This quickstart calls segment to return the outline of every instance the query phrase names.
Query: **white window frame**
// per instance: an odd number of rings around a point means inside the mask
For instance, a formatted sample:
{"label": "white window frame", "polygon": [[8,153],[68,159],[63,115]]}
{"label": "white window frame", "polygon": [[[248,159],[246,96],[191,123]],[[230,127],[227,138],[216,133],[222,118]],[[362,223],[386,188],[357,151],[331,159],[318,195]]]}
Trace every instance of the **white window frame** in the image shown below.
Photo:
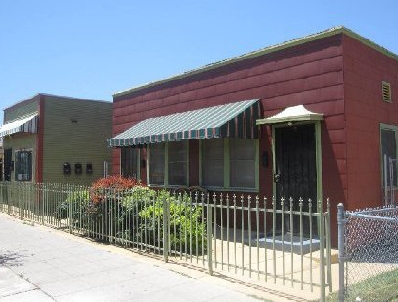
{"label": "white window frame", "polygon": [[[386,124],[381,123],[380,126],[379,136],[380,144],[380,150],[381,174],[381,188],[384,188],[384,182],[383,180],[384,178],[383,174],[385,173],[384,170],[384,163],[382,149],[382,138],[381,138],[383,129],[384,130],[393,131],[395,134],[395,144],[396,148],[395,152],[397,157],[398,157],[398,126]],[[398,179],[394,179],[394,188],[396,188],[397,187]],[[388,178],[388,173],[387,176]]]}

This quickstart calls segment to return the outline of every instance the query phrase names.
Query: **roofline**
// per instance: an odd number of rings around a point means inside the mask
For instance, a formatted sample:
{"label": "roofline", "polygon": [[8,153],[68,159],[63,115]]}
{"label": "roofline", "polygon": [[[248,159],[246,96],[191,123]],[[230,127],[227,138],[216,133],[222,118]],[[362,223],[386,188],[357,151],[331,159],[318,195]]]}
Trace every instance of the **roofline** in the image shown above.
{"label": "roofline", "polygon": [[114,93],[112,97],[119,97],[147,88],[166,83],[171,81],[180,79],[195,75],[221,67],[230,64],[261,56],[278,51],[289,48],[312,41],[314,41],[340,34],[344,34],[352,38],[360,41],[366,45],[380,52],[393,59],[398,60],[398,55],[390,51],[383,47],[343,26],[337,26],[339,27],[334,27],[321,32],[300,38],[298,38],[270,46],[235,57],[219,61],[205,65],[196,69],[194,69],[160,80],[137,86],[126,90]]}
{"label": "roofline", "polygon": [[46,97],[55,97],[60,98],[73,100],[90,101],[107,103],[111,103],[113,102],[102,100],[89,99],[81,98],[77,98],[65,96],[51,94],[43,93],[38,93],[27,99],[24,99],[10,106],[3,109],[3,111],[10,109],[16,106],[18,106],[24,103],[32,100],[37,97],[43,96]]}

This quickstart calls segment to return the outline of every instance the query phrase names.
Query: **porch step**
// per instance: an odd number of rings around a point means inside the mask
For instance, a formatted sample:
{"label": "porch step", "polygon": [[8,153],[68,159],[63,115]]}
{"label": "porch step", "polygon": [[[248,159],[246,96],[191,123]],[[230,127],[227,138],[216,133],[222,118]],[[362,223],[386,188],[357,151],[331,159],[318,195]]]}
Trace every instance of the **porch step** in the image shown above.
{"label": "porch step", "polygon": [[[338,250],[334,249],[331,249],[331,264],[339,263],[338,262]],[[312,256],[313,260],[319,263],[320,261],[320,250],[313,252]],[[326,262],[326,257],[325,260]]]}

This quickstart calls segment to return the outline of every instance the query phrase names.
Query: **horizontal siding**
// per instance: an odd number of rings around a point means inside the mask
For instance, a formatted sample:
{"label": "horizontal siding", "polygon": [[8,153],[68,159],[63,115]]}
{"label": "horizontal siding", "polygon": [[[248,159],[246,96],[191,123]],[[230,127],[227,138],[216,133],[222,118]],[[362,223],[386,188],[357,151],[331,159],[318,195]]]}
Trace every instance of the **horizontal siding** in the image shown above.
{"label": "horizontal siding", "polygon": [[[112,121],[112,103],[86,100],[67,99],[45,96],[44,108],[43,159],[43,181],[89,184],[102,176],[103,170],[103,161],[111,162],[111,149],[107,147],[107,139],[111,137]],[[72,167],[72,173],[69,175],[63,175],[63,162],[69,162]],[[75,163],[81,163],[83,167],[83,173],[80,175],[75,175],[73,167]],[[93,164],[93,174],[86,174],[85,169],[87,163]]]}
{"label": "horizontal siding", "polygon": [[25,116],[38,112],[39,102],[39,97],[37,96],[33,98],[25,101],[24,101],[4,110],[4,119],[3,123],[7,123],[15,120],[20,119]]}
{"label": "horizontal siding", "polygon": [[[114,97],[113,126],[113,135],[117,135],[142,120],[153,117],[243,100],[252,99],[260,99],[262,104],[263,116],[267,117],[279,112],[289,106],[304,104],[310,110],[324,114],[325,119],[323,133],[323,147],[328,148],[323,155],[324,166],[329,169],[324,169],[324,182],[338,174],[338,179],[330,179],[339,185],[339,192],[346,190],[346,182],[340,179],[346,180],[345,153],[336,150],[344,149],[345,139],[343,71],[342,34],[323,39],[309,42],[259,57],[225,65],[215,69],[133,92],[129,94]],[[260,171],[260,184],[269,183],[271,170]],[[119,152],[113,152],[113,165],[115,169],[119,169]],[[334,152],[338,152],[338,165],[332,156]],[[334,135],[329,137],[328,132],[329,128],[333,130]],[[262,144],[264,151],[271,147],[266,144]],[[264,125],[264,139],[267,132]],[[271,193],[268,187],[266,193]],[[344,201],[344,196],[338,201]]]}

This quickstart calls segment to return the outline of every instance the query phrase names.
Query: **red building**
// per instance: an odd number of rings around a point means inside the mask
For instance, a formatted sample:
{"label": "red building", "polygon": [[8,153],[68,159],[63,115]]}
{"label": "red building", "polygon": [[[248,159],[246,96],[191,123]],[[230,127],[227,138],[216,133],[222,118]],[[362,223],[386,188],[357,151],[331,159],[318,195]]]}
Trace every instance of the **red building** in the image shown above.
{"label": "red building", "polygon": [[270,196],[288,196],[318,199],[329,197],[334,211],[338,202],[343,202],[348,210],[383,205],[383,175],[382,154],[397,158],[398,100],[394,92],[398,89],[398,56],[342,26],[303,38],[290,41],[212,64],[172,77],[114,94],[113,127],[114,138],[108,141],[113,148],[113,169],[127,175],[135,175],[150,185],[166,187],[200,185],[211,191],[238,191]]}

